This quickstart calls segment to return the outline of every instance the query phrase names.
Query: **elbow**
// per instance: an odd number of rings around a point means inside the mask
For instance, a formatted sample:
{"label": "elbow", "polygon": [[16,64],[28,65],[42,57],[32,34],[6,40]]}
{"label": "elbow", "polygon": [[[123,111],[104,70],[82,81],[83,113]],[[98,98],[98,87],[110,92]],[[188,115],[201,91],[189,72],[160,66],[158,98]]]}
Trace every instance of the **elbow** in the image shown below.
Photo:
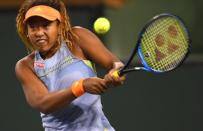
{"label": "elbow", "polygon": [[38,106],[40,105],[33,107],[34,108],[38,111],[44,114],[47,114],[52,113],[51,109],[45,106],[42,105]]}
{"label": "elbow", "polygon": [[40,100],[39,100],[36,102],[29,102],[28,100],[29,105],[34,109],[40,112],[45,114],[49,114],[49,113],[53,112],[51,108],[48,104],[49,103],[47,103],[42,99]]}

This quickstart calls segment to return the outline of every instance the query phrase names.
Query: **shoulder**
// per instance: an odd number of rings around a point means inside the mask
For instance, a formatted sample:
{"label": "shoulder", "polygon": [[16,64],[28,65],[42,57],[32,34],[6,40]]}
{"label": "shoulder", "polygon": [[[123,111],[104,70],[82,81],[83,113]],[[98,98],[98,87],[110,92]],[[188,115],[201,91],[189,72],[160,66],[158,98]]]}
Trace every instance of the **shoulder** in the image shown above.
{"label": "shoulder", "polygon": [[74,43],[79,46],[82,50],[82,51],[86,52],[88,51],[89,53],[89,49],[94,48],[101,44],[102,44],[101,40],[91,31],[89,29],[78,26],[76,26],[71,29],[73,29],[73,33],[76,35],[76,39],[74,39]]}
{"label": "shoulder", "polygon": [[20,74],[24,71],[22,70],[28,69],[28,68],[32,70],[33,68],[34,63],[33,65],[34,61],[34,53],[32,53],[28,55],[18,61],[17,62],[15,66],[15,71],[18,76]]}
{"label": "shoulder", "polygon": [[74,34],[80,39],[84,40],[95,39],[93,38],[97,39],[97,36],[94,34],[96,33],[94,33],[90,30],[86,28],[79,26],[74,26],[72,29]]}
{"label": "shoulder", "polygon": [[72,28],[73,32],[77,34],[80,33],[90,33],[92,32],[88,29],[80,26],[75,26],[73,27]]}
{"label": "shoulder", "polygon": [[81,46],[90,46],[100,44],[102,44],[102,42],[96,34],[90,30],[89,29],[78,26],[76,26],[72,28],[73,32],[76,36],[75,42]]}

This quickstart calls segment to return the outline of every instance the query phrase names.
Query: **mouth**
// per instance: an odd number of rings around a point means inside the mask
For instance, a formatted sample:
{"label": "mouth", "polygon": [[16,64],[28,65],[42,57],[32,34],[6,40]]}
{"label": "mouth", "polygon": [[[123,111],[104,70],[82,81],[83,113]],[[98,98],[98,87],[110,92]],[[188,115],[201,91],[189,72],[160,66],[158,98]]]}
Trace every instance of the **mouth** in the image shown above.
{"label": "mouth", "polygon": [[38,45],[45,44],[47,41],[47,39],[37,39],[36,42]]}

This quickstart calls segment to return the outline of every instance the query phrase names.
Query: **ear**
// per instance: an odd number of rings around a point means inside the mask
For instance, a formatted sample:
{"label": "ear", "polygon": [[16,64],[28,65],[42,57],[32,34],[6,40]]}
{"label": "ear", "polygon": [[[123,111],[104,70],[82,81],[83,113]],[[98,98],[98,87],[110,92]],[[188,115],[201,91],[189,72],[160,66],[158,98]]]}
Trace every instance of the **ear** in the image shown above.
{"label": "ear", "polygon": [[25,34],[28,39],[29,39],[29,36],[27,28]]}
{"label": "ear", "polygon": [[26,25],[24,29],[25,29],[25,34],[27,38],[29,38],[28,31],[28,27]]}
{"label": "ear", "polygon": [[58,21],[58,35],[61,35],[62,29],[62,23]]}

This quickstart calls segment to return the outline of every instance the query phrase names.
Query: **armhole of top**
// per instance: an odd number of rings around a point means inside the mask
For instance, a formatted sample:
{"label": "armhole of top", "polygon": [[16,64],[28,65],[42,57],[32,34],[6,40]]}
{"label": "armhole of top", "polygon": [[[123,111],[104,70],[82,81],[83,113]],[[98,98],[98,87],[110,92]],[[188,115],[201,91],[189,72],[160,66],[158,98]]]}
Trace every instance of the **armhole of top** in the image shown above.
{"label": "armhole of top", "polygon": [[95,64],[89,60],[82,60],[84,63],[96,73],[97,73],[96,70]]}
{"label": "armhole of top", "polygon": [[82,59],[77,57],[73,54],[72,53],[68,47],[67,46],[65,42],[64,45],[71,56],[76,59],[81,60],[83,61],[85,65],[86,65],[96,73],[98,73],[96,71],[96,67],[94,63],[89,60]]}

